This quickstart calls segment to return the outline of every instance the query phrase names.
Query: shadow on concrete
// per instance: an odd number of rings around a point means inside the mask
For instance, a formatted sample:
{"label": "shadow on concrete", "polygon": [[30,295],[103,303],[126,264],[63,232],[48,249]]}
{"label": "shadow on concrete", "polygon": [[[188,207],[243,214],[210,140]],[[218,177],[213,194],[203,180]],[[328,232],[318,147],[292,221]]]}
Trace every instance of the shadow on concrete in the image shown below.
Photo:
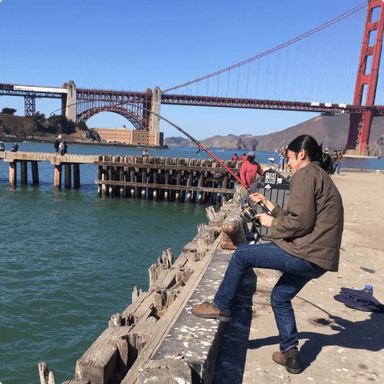
{"label": "shadow on concrete", "polygon": [[[382,330],[382,325],[384,321],[384,314],[376,313],[371,313],[370,318],[363,321],[352,322],[340,317],[329,316],[328,318],[321,318],[308,320],[312,325],[320,327],[330,327],[339,333],[329,335],[319,332],[299,332],[299,340],[306,339],[300,348],[300,361],[303,372],[314,362],[324,346],[337,346],[350,349],[377,352],[384,349],[384,334]],[[256,349],[268,345],[278,345],[280,341],[278,336],[250,340],[243,344],[243,348]],[[241,381],[233,381],[232,384],[241,383]],[[312,324],[317,322],[317,325]]]}
{"label": "shadow on concrete", "polygon": [[321,318],[308,321],[317,322],[320,327],[329,326],[338,333],[330,335],[314,332],[303,332],[299,333],[299,339],[307,339],[300,349],[300,359],[303,371],[309,367],[321,351],[323,347],[328,346],[340,346],[338,347],[359,350],[365,350],[375,352],[381,351],[384,347],[384,334],[382,328],[384,320],[384,314],[380,313],[371,313],[370,318],[362,321],[352,322],[343,318],[331,315],[327,318]]}
{"label": "shadow on concrete", "polygon": [[252,317],[252,303],[253,295],[256,289],[256,281],[250,278],[246,278],[236,297],[236,302],[232,314],[232,320],[227,326],[218,354],[216,361],[216,368],[212,384],[221,384],[225,383],[238,384],[242,383],[247,352],[247,347],[251,325]]}
{"label": "shadow on concrete", "polygon": [[[337,316],[333,316],[324,310],[324,317],[308,318],[309,324],[314,328],[318,328],[320,332],[299,332],[300,350],[300,363],[304,372],[315,360],[325,346],[336,346],[353,350],[364,350],[376,352],[384,350],[384,333],[381,328],[384,321],[384,314],[371,312],[369,319],[354,322]],[[232,320],[228,326],[220,348],[216,362],[216,369],[213,384],[229,383],[234,384],[241,384],[243,380],[247,349],[257,349],[265,346],[276,345],[276,351],[280,342],[279,335],[249,340],[252,316],[252,296],[243,293],[238,295],[239,299],[234,311]],[[328,335],[320,330],[325,327],[330,327],[335,333]],[[250,290],[249,282],[245,286],[245,290]],[[305,340],[303,344],[301,340]]]}

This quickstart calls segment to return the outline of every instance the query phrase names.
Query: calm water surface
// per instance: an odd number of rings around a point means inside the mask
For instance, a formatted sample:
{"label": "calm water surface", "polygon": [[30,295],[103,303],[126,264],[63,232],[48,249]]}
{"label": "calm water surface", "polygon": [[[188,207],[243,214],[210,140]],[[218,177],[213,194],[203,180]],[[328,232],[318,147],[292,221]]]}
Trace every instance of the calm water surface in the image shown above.
{"label": "calm water surface", "polygon": [[[53,191],[53,166],[40,162],[39,167],[40,187],[25,186],[11,190],[8,185],[8,164],[0,161],[0,207],[2,218],[0,225],[1,252],[0,263],[0,380],[3,384],[39,383],[37,364],[41,361],[46,362],[55,375],[56,384],[73,378],[76,361],[108,325],[108,320],[112,314],[123,311],[131,302],[131,293],[135,285],[146,291],[148,287],[148,267],[153,264],[164,249],[173,248],[177,257],[184,245],[197,234],[197,224],[207,222],[204,206],[126,199],[102,199],[97,196],[96,167],[92,165],[81,165],[81,190]],[[69,147],[69,153],[88,154],[141,154],[142,150],[122,148],[73,145]],[[150,155],[176,157],[209,158],[205,152],[196,153],[195,148],[172,148],[168,150],[150,151]],[[52,144],[20,143],[20,151],[54,152]],[[359,160],[356,168],[383,169],[384,161],[380,160]],[[264,164],[272,155],[278,163],[278,154],[269,152],[256,152],[256,159]],[[212,150],[222,160],[230,160],[234,151]],[[344,167],[351,167],[347,158]]]}

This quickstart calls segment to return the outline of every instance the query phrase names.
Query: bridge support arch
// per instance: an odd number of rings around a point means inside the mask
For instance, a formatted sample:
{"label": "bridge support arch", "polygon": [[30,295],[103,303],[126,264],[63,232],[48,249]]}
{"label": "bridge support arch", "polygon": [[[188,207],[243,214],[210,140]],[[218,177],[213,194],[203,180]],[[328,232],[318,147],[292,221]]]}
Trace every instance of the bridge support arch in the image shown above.
{"label": "bridge support arch", "polygon": [[[364,105],[369,108],[361,114],[352,113],[350,116],[350,125],[346,150],[354,150],[355,154],[362,155],[368,155],[368,150],[369,136],[374,112],[373,107],[374,107],[377,85],[381,55],[384,26],[384,4],[383,0],[368,0],[367,15],[365,25],[357,75],[353,103],[355,105]],[[378,21],[373,21],[374,11],[376,9],[380,10]],[[370,44],[374,36],[376,32],[376,37],[374,44]],[[371,68],[367,68],[367,64],[371,58]],[[366,101],[362,98],[366,92]]]}

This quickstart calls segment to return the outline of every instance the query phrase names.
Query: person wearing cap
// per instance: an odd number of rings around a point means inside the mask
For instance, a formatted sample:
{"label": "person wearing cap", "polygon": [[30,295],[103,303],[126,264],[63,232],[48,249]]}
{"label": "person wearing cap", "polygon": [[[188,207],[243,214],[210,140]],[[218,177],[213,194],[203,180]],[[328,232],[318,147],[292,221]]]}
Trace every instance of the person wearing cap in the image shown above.
{"label": "person wearing cap", "polygon": [[247,155],[247,159],[241,166],[240,171],[240,175],[241,181],[245,184],[247,188],[250,188],[252,185],[257,176],[258,175],[262,176],[264,173],[264,171],[258,163],[254,160],[255,158],[255,154],[253,151],[249,151]]}
{"label": "person wearing cap", "polygon": [[55,152],[56,156],[59,152],[59,148],[61,140],[61,135],[59,135],[55,141],[54,144]]}

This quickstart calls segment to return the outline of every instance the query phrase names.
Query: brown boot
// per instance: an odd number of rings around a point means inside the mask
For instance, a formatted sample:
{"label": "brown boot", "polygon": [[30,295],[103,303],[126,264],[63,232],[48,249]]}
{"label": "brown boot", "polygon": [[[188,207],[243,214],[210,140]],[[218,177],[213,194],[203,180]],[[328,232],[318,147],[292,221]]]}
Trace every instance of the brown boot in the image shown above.
{"label": "brown boot", "polygon": [[297,348],[293,348],[283,353],[281,352],[277,352],[273,353],[272,358],[276,363],[284,366],[289,373],[293,374],[297,374],[301,372],[300,362],[299,361],[298,354],[298,350]]}
{"label": "brown boot", "polygon": [[212,303],[205,303],[207,304],[197,305],[192,307],[192,313],[196,316],[204,318],[210,318],[217,319],[224,322],[229,322],[231,319],[231,312],[229,311],[223,311],[218,308]]}

